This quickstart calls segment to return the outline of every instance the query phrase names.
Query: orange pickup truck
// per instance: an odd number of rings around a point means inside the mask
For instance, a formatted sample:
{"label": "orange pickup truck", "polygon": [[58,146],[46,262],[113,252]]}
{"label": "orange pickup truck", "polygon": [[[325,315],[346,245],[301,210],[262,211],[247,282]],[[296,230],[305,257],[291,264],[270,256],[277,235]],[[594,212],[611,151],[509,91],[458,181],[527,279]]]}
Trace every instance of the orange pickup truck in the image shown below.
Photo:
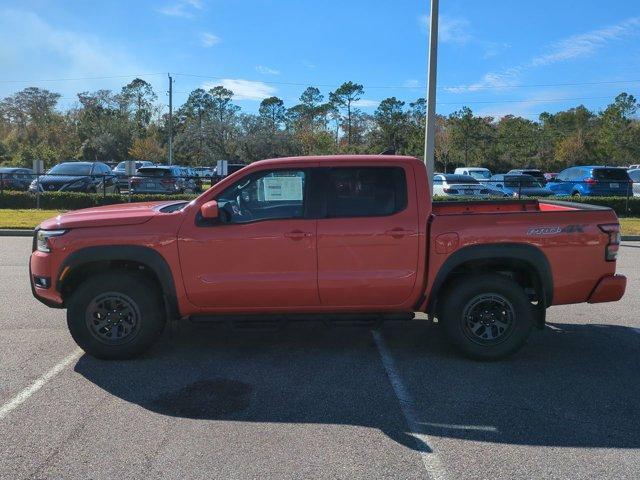
{"label": "orange pickup truck", "polygon": [[43,222],[35,231],[30,266],[30,279],[34,296],[48,306],[67,309],[68,326],[74,339],[86,352],[101,358],[129,358],[149,348],[169,320],[213,321],[218,320],[316,319],[337,321],[350,319],[411,320],[418,311],[437,319],[453,344],[466,355],[481,359],[496,359],[517,351],[525,342],[532,328],[544,326],[546,309],[552,305],[617,301],[625,294],[626,278],[615,274],[620,237],[618,220],[612,209],[561,202],[526,200],[431,203],[425,166],[416,158],[396,156],[328,156],[272,159],[256,162],[229,176],[191,202],[175,201],[123,204],[69,212]]}

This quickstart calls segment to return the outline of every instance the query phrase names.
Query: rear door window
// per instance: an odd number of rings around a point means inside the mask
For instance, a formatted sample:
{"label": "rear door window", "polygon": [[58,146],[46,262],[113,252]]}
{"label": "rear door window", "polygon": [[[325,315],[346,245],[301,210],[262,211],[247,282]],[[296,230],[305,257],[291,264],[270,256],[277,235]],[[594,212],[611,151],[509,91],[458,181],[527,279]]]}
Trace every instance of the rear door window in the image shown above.
{"label": "rear door window", "polygon": [[332,218],[347,217],[364,217],[392,215],[405,209],[407,205],[406,179],[404,169],[399,167],[347,167],[343,168],[333,168],[328,171],[327,200],[327,216]]}

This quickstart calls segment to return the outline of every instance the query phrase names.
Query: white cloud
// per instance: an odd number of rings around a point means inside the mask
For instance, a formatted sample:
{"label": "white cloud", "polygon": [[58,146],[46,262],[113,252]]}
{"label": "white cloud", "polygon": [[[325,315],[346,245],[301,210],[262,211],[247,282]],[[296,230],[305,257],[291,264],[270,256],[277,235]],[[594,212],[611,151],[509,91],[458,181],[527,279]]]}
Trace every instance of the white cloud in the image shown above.
{"label": "white cloud", "polygon": [[640,17],[633,17],[614,25],[595,30],[585,33],[571,36],[554,44],[549,52],[534,58],[531,62],[531,67],[544,66],[577,58],[582,58],[591,56],[608,42],[617,40],[632,34],[640,27]]}
{"label": "white cloud", "polygon": [[503,90],[517,85],[519,75],[522,69],[519,66],[499,72],[488,72],[478,81],[468,85],[464,85],[449,87],[445,87],[444,90],[451,93],[455,93],[474,92],[487,89],[498,90]]}
{"label": "white cloud", "polygon": [[279,75],[280,71],[279,70],[268,67],[261,65],[259,65],[255,67],[256,71],[257,71],[262,74],[273,75]]}
{"label": "white cloud", "polygon": [[68,104],[75,99],[75,93],[84,90],[95,90],[99,88],[117,88],[137,76],[150,71],[130,56],[129,49],[119,47],[113,42],[103,42],[97,37],[63,29],[48,23],[32,12],[5,9],[0,11],[0,60],[5,78],[28,79],[102,77],[130,74],[131,78],[125,78],[56,82],[32,82],[28,84],[3,84],[0,96],[7,94],[27,86],[38,86],[62,93],[65,98],[61,101]]}
{"label": "white cloud", "polygon": [[416,88],[416,89],[424,87],[424,85],[419,81],[415,79],[408,79],[410,80],[406,80],[403,84],[404,87],[409,88]]}
{"label": "white cloud", "polygon": [[371,108],[376,107],[378,106],[380,102],[375,100],[365,99],[361,99],[352,103],[353,106],[364,108]]}
{"label": "white cloud", "polygon": [[204,9],[204,4],[202,0],[178,0],[175,2],[164,6],[156,10],[161,14],[169,16],[187,18],[193,18],[195,15],[195,11]]}
{"label": "white cloud", "polygon": [[[461,45],[466,44],[472,37],[469,31],[470,23],[467,19],[461,18],[455,18],[445,15],[440,15],[438,21],[438,36],[439,42]],[[422,28],[428,32],[430,29],[430,15],[421,15],[419,18],[419,22]]]}
{"label": "white cloud", "polygon": [[263,82],[240,79],[223,79],[218,82],[207,82],[202,86],[206,91],[216,86],[221,85],[234,93],[233,99],[237,100],[252,100],[259,101],[272,96],[277,92],[276,88]]}
{"label": "white cloud", "polygon": [[593,55],[608,43],[637,33],[640,28],[640,17],[632,17],[615,25],[568,37],[557,42],[548,49],[547,53],[536,56],[524,63],[498,72],[488,72],[478,81],[471,84],[444,88],[451,93],[457,93],[472,92],[485,89],[503,90],[518,85],[520,77],[525,73],[533,69],[571,60],[578,58],[585,58]]}
{"label": "white cloud", "polygon": [[498,42],[486,41],[481,43],[484,50],[483,58],[487,59],[495,57],[499,55],[503,52],[511,47],[510,43],[503,42]]}
{"label": "white cloud", "polygon": [[521,116],[532,120],[536,120],[540,112],[545,111],[544,105],[551,105],[556,104],[561,101],[563,96],[570,95],[570,92],[556,89],[557,90],[544,90],[535,92],[531,92],[529,96],[520,101],[514,102],[497,103],[493,105],[473,110],[477,116],[485,117],[490,116],[498,119],[508,115]]}
{"label": "white cloud", "polygon": [[205,48],[211,47],[219,43],[221,39],[217,36],[213,34],[205,32],[200,35],[200,39],[202,44],[202,46],[207,47]]}

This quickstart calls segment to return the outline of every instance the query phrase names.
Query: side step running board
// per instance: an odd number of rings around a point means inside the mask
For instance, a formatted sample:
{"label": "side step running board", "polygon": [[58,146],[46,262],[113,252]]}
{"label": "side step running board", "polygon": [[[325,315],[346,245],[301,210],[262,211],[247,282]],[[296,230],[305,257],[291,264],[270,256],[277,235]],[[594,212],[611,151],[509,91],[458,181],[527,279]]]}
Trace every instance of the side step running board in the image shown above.
{"label": "side step running board", "polygon": [[320,321],[328,327],[347,326],[375,326],[385,321],[405,321],[412,320],[416,314],[412,312],[401,312],[397,313],[380,313],[376,314],[368,313],[314,314],[267,314],[245,315],[199,315],[188,317],[193,324],[226,324],[237,330],[245,330],[278,331],[282,329],[290,322],[297,322]]}

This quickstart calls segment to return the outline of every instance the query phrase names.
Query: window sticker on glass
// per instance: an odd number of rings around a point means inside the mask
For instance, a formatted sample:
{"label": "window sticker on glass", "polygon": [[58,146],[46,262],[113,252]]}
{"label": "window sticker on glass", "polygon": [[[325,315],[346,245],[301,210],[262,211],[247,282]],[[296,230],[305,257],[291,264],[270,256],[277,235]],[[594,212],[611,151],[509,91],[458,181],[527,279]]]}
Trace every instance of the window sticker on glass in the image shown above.
{"label": "window sticker on glass", "polygon": [[303,179],[300,177],[268,177],[263,179],[263,185],[264,201],[302,201],[303,195]]}

